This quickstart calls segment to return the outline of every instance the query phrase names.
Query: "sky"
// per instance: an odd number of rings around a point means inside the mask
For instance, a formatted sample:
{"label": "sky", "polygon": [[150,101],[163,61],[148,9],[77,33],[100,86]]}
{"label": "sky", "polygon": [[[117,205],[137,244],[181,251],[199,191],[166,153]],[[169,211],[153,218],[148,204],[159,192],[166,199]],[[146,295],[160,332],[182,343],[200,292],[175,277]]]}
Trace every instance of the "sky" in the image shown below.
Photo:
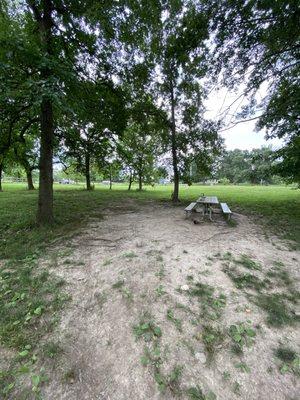
{"label": "sky", "polygon": [[[246,150],[250,150],[254,148],[259,148],[263,146],[272,146],[273,149],[279,149],[282,145],[282,141],[278,139],[265,140],[265,132],[262,130],[257,132],[255,128],[256,120],[240,123],[229,129],[227,129],[220,133],[224,139],[227,150],[239,149]],[[226,109],[225,128],[233,126],[233,121],[236,121],[236,113],[240,111],[243,105],[247,104],[246,99],[241,98],[232,105],[229,110],[226,110],[232,103],[235,100],[241,95],[242,91],[231,92],[224,88],[218,90],[212,91],[205,103],[207,109],[206,116],[207,118],[216,119],[221,115],[225,115],[225,111]],[[263,94],[263,93],[257,94],[260,98]]]}

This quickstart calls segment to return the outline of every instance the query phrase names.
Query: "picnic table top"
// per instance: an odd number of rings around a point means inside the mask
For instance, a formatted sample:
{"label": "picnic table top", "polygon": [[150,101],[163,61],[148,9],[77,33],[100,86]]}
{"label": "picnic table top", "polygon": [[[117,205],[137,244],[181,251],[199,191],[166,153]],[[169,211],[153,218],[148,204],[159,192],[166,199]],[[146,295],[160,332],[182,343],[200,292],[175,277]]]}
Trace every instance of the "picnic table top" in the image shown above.
{"label": "picnic table top", "polygon": [[197,199],[197,203],[210,204],[219,204],[218,198],[215,196],[202,196]]}

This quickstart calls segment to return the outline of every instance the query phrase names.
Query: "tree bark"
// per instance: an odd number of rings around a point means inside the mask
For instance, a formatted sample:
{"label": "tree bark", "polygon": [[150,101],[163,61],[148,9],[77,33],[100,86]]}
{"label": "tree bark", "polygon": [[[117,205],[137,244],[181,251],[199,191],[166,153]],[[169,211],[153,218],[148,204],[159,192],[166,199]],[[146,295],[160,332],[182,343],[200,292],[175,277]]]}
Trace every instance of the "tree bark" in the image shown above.
{"label": "tree bark", "polygon": [[110,184],[110,191],[112,188],[112,176],[111,165],[109,169]]}
{"label": "tree bark", "polygon": [[53,161],[52,163],[53,155],[53,138],[54,134],[53,119],[53,109],[51,100],[44,98],[41,105],[41,143],[40,152],[39,169],[40,173],[39,178],[39,192],[38,203],[37,222],[41,225],[51,224],[54,222],[53,207]]}
{"label": "tree bark", "polygon": [[132,178],[132,174],[130,171],[129,182],[128,191],[132,190],[131,189],[133,179]]}
{"label": "tree bark", "polygon": [[142,175],[140,172],[138,175],[139,190],[140,191],[142,191],[142,183],[143,185],[142,179]]}
{"label": "tree bark", "polygon": [[33,170],[29,169],[27,171],[26,169],[27,182],[28,186],[28,190],[32,190],[36,189],[34,187],[32,175],[32,171]]}
{"label": "tree bark", "polygon": [[87,190],[91,190],[92,189],[91,185],[90,170],[90,156],[89,152],[86,153],[85,162],[85,170],[86,184],[86,188]]}
{"label": "tree bark", "polygon": [[4,191],[2,189],[2,176],[3,166],[1,162],[0,164],[0,192]]}
{"label": "tree bark", "polygon": [[[54,129],[54,121],[52,100],[46,92],[42,97],[40,112],[40,119],[41,131],[39,169],[40,169],[39,184],[39,193],[37,219],[38,224],[43,225],[51,224],[54,222],[53,207],[53,151]],[[42,14],[38,9],[35,2],[31,0],[27,1],[33,12],[36,21],[38,25],[41,43],[41,50],[46,59],[53,54],[52,45],[52,28],[53,24],[52,17],[53,7],[52,0],[42,0]],[[49,66],[41,66],[41,80],[47,83],[53,74]]]}
{"label": "tree bark", "polygon": [[172,163],[173,169],[174,189],[172,195],[172,201],[175,203],[179,202],[179,180],[178,159],[177,153],[176,132],[175,110],[174,88],[171,80],[171,89],[170,93],[171,101],[171,141]]}

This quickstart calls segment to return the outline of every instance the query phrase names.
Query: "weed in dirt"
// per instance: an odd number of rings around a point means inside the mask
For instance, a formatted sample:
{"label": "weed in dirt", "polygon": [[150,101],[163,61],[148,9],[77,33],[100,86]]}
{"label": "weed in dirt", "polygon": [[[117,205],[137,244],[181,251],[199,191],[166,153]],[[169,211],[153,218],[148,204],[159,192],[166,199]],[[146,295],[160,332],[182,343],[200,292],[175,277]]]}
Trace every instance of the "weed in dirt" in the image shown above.
{"label": "weed in dirt", "polygon": [[164,295],[165,293],[166,295],[166,290],[165,292],[163,285],[159,285],[155,290],[158,297],[160,297]]}
{"label": "weed in dirt", "polygon": [[252,274],[248,273],[241,273],[234,267],[225,266],[222,271],[227,274],[234,283],[237,288],[240,289],[244,289],[246,288],[258,291],[260,291],[264,288],[268,287],[271,283],[270,281],[265,279],[263,280]]}
{"label": "weed in dirt", "polygon": [[202,338],[207,356],[209,362],[212,361],[216,353],[222,346],[224,339],[224,335],[222,331],[218,328],[214,327],[210,325],[207,325],[203,326]]}
{"label": "weed in dirt", "polygon": [[119,280],[111,286],[113,287],[111,288],[115,289],[119,289],[123,287],[125,283],[125,281],[123,280]]}
{"label": "weed in dirt", "polygon": [[211,285],[204,284],[197,282],[194,286],[189,289],[188,294],[194,297],[197,297],[200,303],[201,311],[201,317],[212,320],[216,320],[220,318],[222,314],[224,308],[226,304],[226,296],[222,292],[219,296],[214,295],[214,289]]}
{"label": "weed in dirt", "polygon": [[59,343],[51,341],[49,342],[44,344],[42,351],[43,351],[44,356],[53,359],[59,356],[63,351],[63,350],[59,344]]}
{"label": "weed in dirt", "polygon": [[104,261],[102,265],[105,266],[112,264],[112,259],[108,258],[110,259],[107,259]]}
{"label": "weed in dirt", "polygon": [[235,394],[239,396],[241,393],[241,386],[236,380],[233,384],[233,388],[232,389]]}
{"label": "weed in dirt", "polygon": [[173,310],[169,309],[167,311],[167,319],[172,322],[173,322],[175,326],[178,330],[178,331],[182,332],[182,321],[174,316]]}
{"label": "weed in dirt", "polygon": [[137,254],[132,251],[127,252],[123,253],[123,255],[122,255],[124,258],[131,259],[138,257]]}
{"label": "weed in dirt", "polygon": [[186,278],[186,280],[190,282],[194,280],[194,279],[193,275],[187,275]]}
{"label": "weed in dirt", "polygon": [[155,273],[155,276],[159,277],[161,279],[165,277],[165,269],[163,264],[161,264],[159,271]]}
{"label": "weed in dirt", "polygon": [[249,366],[246,363],[243,362],[235,364],[235,368],[239,369],[241,372],[245,373],[249,373],[251,371]]}
{"label": "weed in dirt", "polygon": [[228,371],[224,371],[222,374],[222,377],[224,381],[228,381],[231,377],[231,375]]}
{"label": "weed in dirt", "polygon": [[251,259],[248,255],[244,254],[241,254],[239,258],[234,260],[235,263],[241,265],[246,268],[252,270],[256,270],[261,271],[262,269],[262,268],[261,264]]}
{"label": "weed in dirt", "polygon": [[143,338],[145,342],[150,342],[150,341],[158,338],[162,336],[162,332],[159,326],[157,326],[153,320],[152,316],[148,313],[144,313],[141,318],[139,324],[138,324],[133,327],[133,331],[136,338],[137,339]]}
{"label": "weed in dirt", "polygon": [[169,389],[173,395],[179,395],[181,391],[180,390],[180,378],[182,374],[183,367],[181,366],[175,366],[169,374],[167,375],[162,374],[160,370],[155,371],[154,376],[156,382],[160,391],[165,393],[166,389]]}
{"label": "weed in dirt", "polygon": [[244,346],[248,346],[247,347],[251,346],[254,342],[254,338],[256,334],[255,330],[247,323],[242,323],[242,322],[230,326],[229,331],[229,335],[231,338],[233,343],[232,344],[232,350],[234,353],[239,355],[243,353],[243,350]]}
{"label": "weed in dirt", "polygon": [[99,306],[101,310],[108,299],[108,294],[104,291],[102,292],[96,292],[94,295],[94,296],[96,300],[98,305],[99,305]]}
{"label": "weed in dirt", "polygon": [[299,320],[299,316],[295,315],[291,309],[287,301],[287,295],[280,293],[275,293],[271,294],[260,294],[254,297],[254,301],[256,305],[262,309],[267,312],[267,322],[269,326],[278,327],[282,327],[288,325],[293,325]]}
{"label": "weed in dirt", "polygon": [[211,391],[207,391],[209,392],[205,395],[199,385],[196,386],[192,387],[187,390],[187,394],[190,400],[216,400],[216,395]]}
{"label": "weed in dirt", "polygon": [[77,378],[77,372],[75,367],[72,367],[66,371],[63,376],[63,381],[70,384],[74,383]]}
{"label": "weed in dirt", "polygon": [[128,288],[124,287],[123,287],[121,291],[122,295],[122,297],[128,301],[129,302],[133,302],[133,295],[132,290],[131,292]]}
{"label": "weed in dirt", "polygon": [[225,252],[222,258],[224,260],[231,261],[233,258],[233,256],[231,252]]}
{"label": "weed in dirt", "polygon": [[279,285],[288,286],[288,287],[292,285],[293,284],[293,280],[292,280],[288,271],[280,269],[274,269],[276,270],[271,270],[266,273],[266,274],[269,278],[273,278],[276,280],[276,284]]}
{"label": "weed in dirt", "polygon": [[300,377],[300,357],[292,348],[285,346],[280,345],[275,351],[275,355],[281,362],[280,366],[279,364],[279,369],[282,374],[290,372],[295,374],[295,375]]}
{"label": "weed in dirt", "polygon": [[184,340],[183,338],[182,343],[189,351],[192,356],[195,356],[195,350],[191,342],[185,339]]}

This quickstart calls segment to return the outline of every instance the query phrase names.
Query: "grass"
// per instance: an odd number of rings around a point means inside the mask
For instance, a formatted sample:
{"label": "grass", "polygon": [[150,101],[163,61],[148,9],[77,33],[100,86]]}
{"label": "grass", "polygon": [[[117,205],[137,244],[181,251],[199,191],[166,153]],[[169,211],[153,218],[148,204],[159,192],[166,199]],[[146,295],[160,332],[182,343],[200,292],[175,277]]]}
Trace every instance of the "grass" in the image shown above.
{"label": "grass", "polygon": [[289,347],[281,345],[275,350],[274,354],[280,361],[281,362],[279,368],[280,372],[284,374],[284,373],[291,372],[295,374],[295,375],[299,377],[300,375],[300,357],[294,350]]}
{"label": "grass", "polygon": [[[40,247],[44,240],[48,243],[61,236],[73,232],[75,228],[82,226],[88,217],[93,216],[101,219],[101,209],[108,203],[119,202],[120,198],[135,198],[141,201],[151,199],[159,201],[170,201],[172,185],[149,187],[140,192],[135,190],[127,191],[127,185],[115,184],[113,190],[97,185],[94,191],[87,192],[82,185],[55,185],[54,204],[56,223],[51,229],[37,229],[34,222],[37,204],[37,191],[31,192],[27,191],[24,184],[13,184],[3,183],[3,191],[0,195],[0,235],[6,240],[2,242],[0,250],[0,258],[20,257],[27,251]],[[194,185],[190,187],[181,184],[180,197],[182,201],[181,207],[193,200],[202,192],[208,195],[217,195],[220,200],[228,203],[233,211],[245,213],[254,217],[267,228],[285,238],[293,241],[295,246],[300,247],[300,191],[287,186],[206,186]]]}

